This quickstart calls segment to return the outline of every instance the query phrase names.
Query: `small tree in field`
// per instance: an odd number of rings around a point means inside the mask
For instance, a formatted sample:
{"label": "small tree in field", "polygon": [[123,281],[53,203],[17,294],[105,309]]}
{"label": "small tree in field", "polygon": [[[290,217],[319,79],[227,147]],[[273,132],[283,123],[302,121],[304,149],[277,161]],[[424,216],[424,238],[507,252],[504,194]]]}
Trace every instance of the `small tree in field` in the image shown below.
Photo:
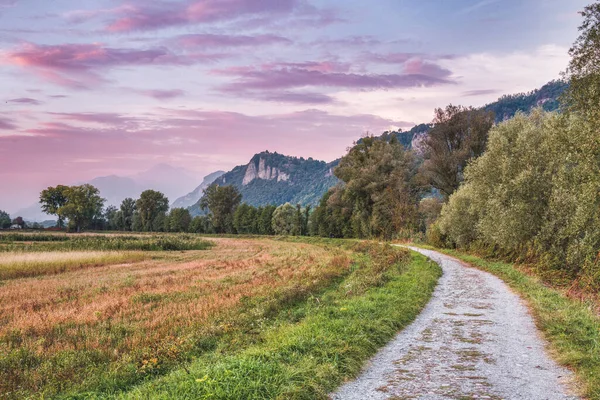
{"label": "small tree in field", "polygon": [[152,190],[146,190],[140,195],[140,199],[136,200],[136,209],[138,213],[142,230],[147,231],[164,230],[164,221],[166,213],[169,208],[169,200],[163,193]]}
{"label": "small tree in field", "polygon": [[60,229],[63,227],[64,219],[58,212],[60,208],[66,204],[67,200],[67,191],[69,190],[69,186],[59,185],[55,187],[49,187],[40,193],[40,202],[42,211],[48,214],[52,215],[56,215],[58,218],[57,225]]}
{"label": "small tree in field", "polygon": [[272,226],[273,230],[276,235],[300,235],[301,231],[301,222],[298,218],[297,209],[289,203],[286,203],[275,210],[272,217]]}

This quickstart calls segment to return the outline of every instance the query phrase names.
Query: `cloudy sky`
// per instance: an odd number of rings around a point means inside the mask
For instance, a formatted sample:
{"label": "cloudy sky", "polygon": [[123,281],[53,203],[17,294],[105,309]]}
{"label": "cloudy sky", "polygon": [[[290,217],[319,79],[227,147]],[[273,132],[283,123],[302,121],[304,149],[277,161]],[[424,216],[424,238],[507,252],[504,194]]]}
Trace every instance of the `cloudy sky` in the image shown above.
{"label": "cloudy sky", "polygon": [[139,0],[0,0],[0,209],[13,210],[30,203],[44,186],[67,184],[109,174],[130,175],[162,162],[196,171],[200,180],[204,174],[246,163],[254,153],[266,150],[330,161],[341,156],[349,145],[366,132],[378,133],[391,128],[406,128],[432,119],[433,109],[450,103],[481,106],[505,94],[532,90],[557,77],[568,63],[567,49],[577,36],[578,13],[589,1],[573,0]]}

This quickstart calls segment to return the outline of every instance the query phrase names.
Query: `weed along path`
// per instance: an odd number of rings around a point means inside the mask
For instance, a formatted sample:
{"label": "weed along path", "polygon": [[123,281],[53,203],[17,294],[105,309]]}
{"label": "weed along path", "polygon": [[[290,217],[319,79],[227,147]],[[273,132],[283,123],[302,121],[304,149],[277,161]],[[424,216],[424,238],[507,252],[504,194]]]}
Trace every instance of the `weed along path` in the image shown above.
{"label": "weed along path", "polygon": [[525,305],[499,278],[482,271],[467,267],[451,257],[429,250],[411,248],[441,265],[443,274],[430,302],[416,320],[375,356],[357,379],[342,386],[331,398],[338,400],[399,399],[501,399],[546,400],[578,399],[567,389],[571,378],[570,372],[560,367],[546,355],[544,344]]}

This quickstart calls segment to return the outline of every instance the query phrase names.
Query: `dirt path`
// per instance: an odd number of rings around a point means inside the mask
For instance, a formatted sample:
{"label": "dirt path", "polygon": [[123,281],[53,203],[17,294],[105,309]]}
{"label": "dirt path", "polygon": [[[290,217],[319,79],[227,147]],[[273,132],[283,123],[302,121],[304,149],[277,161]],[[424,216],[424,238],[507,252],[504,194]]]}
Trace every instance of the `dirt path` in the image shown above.
{"label": "dirt path", "polygon": [[464,266],[455,259],[433,251],[412,248],[440,264],[444,272],[429,304],[411,326],[403,331],[374,357],[358,379],[343,386],[331,397],[336,400],[399,399],[508,399],[539,400],[578,399],[568,393],[567,384],[571,378],[570,372],[561,368],[546,355],[543,342],[525,305],[501,280],[490,274]]}

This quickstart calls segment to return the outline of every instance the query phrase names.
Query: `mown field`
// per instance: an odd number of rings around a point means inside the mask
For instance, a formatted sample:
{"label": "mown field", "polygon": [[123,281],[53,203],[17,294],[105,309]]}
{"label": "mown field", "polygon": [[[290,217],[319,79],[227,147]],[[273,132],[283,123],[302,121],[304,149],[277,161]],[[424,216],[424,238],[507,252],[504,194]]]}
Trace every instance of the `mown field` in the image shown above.
{"label": "mown field", "polygon": [[0,234],[0,399],[43,398],[204,398],[219,399],[242,398],[323,398],[340,383],[358,373],[364,361],[418,314],[429,299],[441,270],[420,256],[380,244],[318,239],[234,238],[203,238],[196,235],[126,235]]}

